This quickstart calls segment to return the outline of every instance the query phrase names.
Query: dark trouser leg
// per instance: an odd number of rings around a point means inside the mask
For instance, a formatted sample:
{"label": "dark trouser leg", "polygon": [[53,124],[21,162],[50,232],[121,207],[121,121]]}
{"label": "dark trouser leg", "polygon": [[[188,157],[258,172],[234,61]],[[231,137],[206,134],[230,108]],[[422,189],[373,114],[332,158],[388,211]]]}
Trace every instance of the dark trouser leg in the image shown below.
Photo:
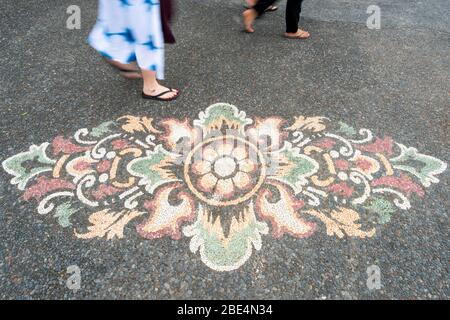
{"label": "dark trouser leg", "polygon": [[296,33],[298,29],[298,25],[301,11],[301,7],[303,0],[289,0],[287,1],[286,14],[286,32],[289,33]]}
{"label": "dark trouser leg", "polygon": [[256,12],[257,10],[258,15],[261,16],[269,6],[273,5],[277,0],[259,0],[253,8]]}

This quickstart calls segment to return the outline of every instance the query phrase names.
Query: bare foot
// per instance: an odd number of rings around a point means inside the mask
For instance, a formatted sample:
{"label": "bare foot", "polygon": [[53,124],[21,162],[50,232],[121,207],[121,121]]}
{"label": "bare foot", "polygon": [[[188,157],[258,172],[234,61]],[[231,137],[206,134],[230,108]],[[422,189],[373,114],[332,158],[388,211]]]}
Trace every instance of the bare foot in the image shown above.
{"label": "bare foot", "polygon": [[142,76],[140,72],[140,69],[135,62],[129,63],[130,64],[125,64],[106,58],[104,58],[108,63],[120,71],[120,74],[124,77],[128,79],[138,79],[142,78]]}
{"label": "bare foot", "polygon": [[253,33],[254,31],[253,27],[253,23],[257,17],[258,16],[257,12],[253,9],[248,9],[243,12],[243,18],[245,31],[249,33]]}
{"label": "bare foot", "polygon": [[310,37],[310,33],[306,31],[299,29],[298,28],[297,32],[293,33],[285,33],[285,37],[293,39],[306,39]]}
{"label": "bare foot", "polygon": [[[152,96],[154,97],[159,95],[162,94],[162,95],[158,97],[162,100],[169,100],[175,97],[179,94],[179,90],[175,89],[171,89],[161,85],[158,82],[155,86],[149,87],[145,87],[143,88],[143,92],[145,95]],[[168,91],[167,93],[163,94],[161,93]]]}

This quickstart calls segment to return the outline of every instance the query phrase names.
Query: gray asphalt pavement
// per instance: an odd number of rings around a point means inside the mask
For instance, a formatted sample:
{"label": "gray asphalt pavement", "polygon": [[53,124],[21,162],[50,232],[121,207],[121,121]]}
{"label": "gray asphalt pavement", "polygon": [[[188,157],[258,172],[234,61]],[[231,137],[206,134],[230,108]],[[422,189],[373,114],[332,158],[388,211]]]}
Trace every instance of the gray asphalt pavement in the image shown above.
{"label": "gray asphalt pavement", "polygon": [[[358,199],[350,209],[368,219],[360,230],[377,229],[372,236],[359,236],[350,217],[340,227],[353,229],[341,237],[328,234],[329,220],[316,216],[303,217],[316,225],[315,233],[305,238],[294,230],[294,222],[287,222],[283,234],[275,234],[274,216],[264,221],[264,202],[269,208],[273,197],[282,199],[284,188],[272,193],[274,186],[255,191],[256,216],[261,223],[261,234],[237,244],[250,247],[251,255],[232,262],[220,260],[219,249],[201,253],[192,249],[194,238],[180,228],[180,236],[144,236],[135,229],[149,213],[145,204],[156,196],[143,187],[137,210],[145,213],[125,226],[124,235],[109,240],[104,235],[81,240],[76,234],[88,232],[93,210],[81,200],[71,202],[74,212],[69,225],[59,222],[54,212],[39,215],[39,191],[52,189],[45,184],[23,193],[39,179],[34,175],[21,191],[9,171],[0,169],[0,299],[112,299],[116,298],[137,299],[424,299],[449,298],[449,176],[446,168],[450,155],[449,140],[450,2],[443,0],[416,1],[324,0],[305,0],[301,26],[313,35],[306,41],[288,41],[282,37],[284,29],[284,1],[280,9],[257,20],[254,35],[241,32],[242,1],[196,0],[178,1],[174,30],[178,43],[167,47],[165,84],[181,89],[182,94],[178,100],[168,103],[148,102],[140,98],[140,82],[123,79],[87,45],[86,38],[96,19],[96,1],[36,0],[6,0],[0,6],[0,83],[1,109],[0,162],[29,150],[30,146],[54,141],[47,153],[54,161],[44,175],[57,177],[55,137],[71,138],[81,128],[93,128],[126,115],[152,118],[156,131],[163,131],[165,118],[186,119],[191,125],[207,107],[219,102],[234,105],[254,122],[269,117],[279,117],[291,126],[299,116],[328,118],[330,132],[347,132],[339,123],[348,124],[354,131],[350,140],[364,139],[366,133],[357,131],[365,127],[380,139],[379,144],[357,149],[364,154],[373,153],[373,157],[353,160],[360,167],[376,158],[374,166],[386,167],[384,189],[396,186],[402,195],[391,194],[389,208],[396,208],[390,219],[376,222],[363,212],[381,215],[382,209],[368,200],[365,211],[358,211]],[[388,148],[380,142],[386,136],[403,145],[417,149],[417,154],[408,148],[411,166],[419,170],[402,171],[396,163],[401,148],[396,144],[391,158],[382,155]],[[79,5],[82,13],[82,30],[66,30],[66,8],[72,4]],[[381,8],[381,30],[371,30],[366,27],[367,7],[373,3]],[[278,223],[301,216],[304,210],[287,217],[295,188],[289,184],[285,200],[278,209],[284,212]],[[67,288],[67,266],[79,267],[81,283],[78,291]],[[332,186],[327,186],[324,198],[314,209],[321,212],[350,205],[333,206]],[[316,176],[322,182],[332,170],[326,157],[317,162]],[[381,288],[368,287],[368,269],[371,265],[379,268]],[[182,192],[184,204],[203,205],[189,184]],[[35,154],[21,163],[26,176],[41,159]],[[62,146],[80,155],[86,151],[73,141]],[[228,207],[211,206],[220,217],[230,215]],[[117,176],[126,179],[130,166],[119,166]],[[117,212],[125,210],[125,204],[115,203],[108,207]],[[362,184],[355,181],[349,190],[365,192]],[[322,139],[328,131],[317,129],[312,138]],[[158,197],[154,204],[169,212]],[[377,189],[368,172],[372,192]],[[94,139],[90,132],[80,140]],[[311,203],[302,198],[305,210]],[[406,206],[402,196],[407,196],[410,205]],[[342,151],[328,154],[342,157]],[[231,265],[230,271],[219,270]]]}

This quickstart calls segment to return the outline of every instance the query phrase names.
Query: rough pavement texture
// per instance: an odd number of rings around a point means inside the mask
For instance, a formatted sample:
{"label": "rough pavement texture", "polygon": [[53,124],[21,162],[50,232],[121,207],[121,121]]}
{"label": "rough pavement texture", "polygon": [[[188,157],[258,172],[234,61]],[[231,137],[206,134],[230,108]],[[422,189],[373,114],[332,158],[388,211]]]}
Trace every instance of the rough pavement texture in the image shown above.
{"label": "rough pavement texture", "polygon": [[[196,0],[180,0],[174,28],[178,43],[167,50],[167,84],[181,89],[183,94],[176,102],[163,104],[141,101],[139,82],[123,80],[88,47],[85,40],[96,16],[96,2],[84,0],[76,1],[82,10],[82,29],[73,31],[65,29],[66,9],[72,2],[64,0],[34,1],[2,1],[0,21],[0,66],[1,118],[0,161],[61,134],[70,136],[80,128],[89,128],[127,114],[157,117],[196,118],[198,113],[213,103],[226,102],[237,106],[251,116],[279,115],[289,119],[299,115],[329,117],[333,122],[344,121],[358,128],[370,128],[375,134],[392,136],[397,141],[447,162],[449,158],[449,81],[450,49],[449,2],[442,0],[423,1],[419,3],[407,1],[378,1],[382,11],[382,30],[369,30],[365,24],[367,7],[372,1],[306,1],[301,25],[313,34],[307,42],[287,41],[281,36],[284,29],[283,9],[256,22],[256,34],[241,33],[240,14],[242,10],[240,1]],[[70,230],[61,228],[51,217],[38,215],[34,204],[22,201],[15,186],[9,184],[10,176],[0,169],[0,298],[146,298],[150,299],[191,298],[218,299],[222,298],[291,299],[318,298],[449,298],[449,269],[448,170],[439,176],[441,182],[428,188],[425,198],[413,201],[413,208],[394,216],[389,224],[383,225],[374,239],[338,239],[321,232],[308,239],[297,239],[287,236],[280,239],[264,238],[263,249],[253,254],[249,261],[236,271],[222,273],[211,270],[189,251],[188,238],[175,241],[168,238],[146,240],[129,231],[124,239],[112,241],[98,240],[82,241],[75,238]],[[75,293],[65,287],[68,265],[78,265],[82,273],[82,289]],[[366,285],[366,268],[371,265],[379,265],[382,276],[382,289],[370,291]]]}

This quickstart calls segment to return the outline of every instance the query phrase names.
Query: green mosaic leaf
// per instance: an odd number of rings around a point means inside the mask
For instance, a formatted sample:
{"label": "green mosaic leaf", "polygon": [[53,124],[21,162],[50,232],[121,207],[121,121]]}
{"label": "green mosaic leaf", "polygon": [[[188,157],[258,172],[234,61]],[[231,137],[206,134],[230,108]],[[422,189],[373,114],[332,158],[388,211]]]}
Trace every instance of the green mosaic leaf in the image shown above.
{"label": "green mosaic leaf", "polygon": [[380,197],[374,197],[370,202],[365,208],[369,211],[378,214],[378,219],[379,223],[384,224],[390,221],[392,214],[397,211],[392,203],[388,200],[384,198]]}
{"label": "green mosaic leaf", "polygon": [[342,121],[338,122],[338,123],[340,127],[337,131],[337,132],[342,133],[349,137],[356,135],[356,132],[357,133],[355,129]]}
{"label": "green mosaic leaf", "polygon": [[74,213],[78,211],[78,209],[73,208],[71,203],[70,202],[67,202],[63,203],[58,206],[57,207],[55,211],[54,217],[58,218],[58,223],[63,227],[68,227],[72,225],[71,221],[70,223],[70,218]]}
{"label": "green mosaic leaf", "polygon": [[135,159],[128,164],[127,169],[131,175],[141,178],[139,182],[140,185],[145,185],[148,192],[152,194],[157,187],[168,182],[179,181],[173,174],[172,171],[167,169],[170,166],[176,161],[177,156],[165,150],[161,145],[157,145],[153,151],[149,151],[146,156]]}
{"label": "green mosaic leaf", "polygon": [[[401,150],[401,154],[397,157],[390,159],[391,163],[392,163],[394,168],[400,170],[408,172],[416,176],[425,187],[429,187],[433,183],[438,183],[439,179],[434,176],[442,173],[446,169],[447,165],[446,163],[438,159],[431,156],[425,155],[418,152],[416,148],[410,147],[409,148],[401,144],[397,144]],[[414,165],[418,162],[422,164],[421,166]]]}
{"label": "green mosaic leaf", "polygon": [[193,253],[199,250],[203,262],[209,267],[219,271],[230,271],[238,268],[246,262],[250,257],[254,248],[260,250],[262,243],[261,234],[268,234],[268,227],[266,223],[257,221],[251,208],[249,220],[244,227],[240,228],[236,231],[231,231],[226,240],[224,240],[223,234],[216,232],[220,227],[215,226],[212,230],[205,228],[205,225],[200,216],[194,224],[185,228],[183,233],[187,236],[192,237],[190,246]]}
{"label": "green mosaic leaf", "polygon": [[104,122],[91,130],[90,135],[91,136],[97,138],[105,135],[113,131],[111,129],[110,127],[115,123],[112,121],[106,121],[108,122]]}
{"label": "green mosaic leaf", "polygon": [[52,171],[54,165],[56,161],[47,157],[46,150],[50,143],[44,143],[39,146],[34,145],[30,146],[29,151],[23,152],[4,160],[2,164],[5,171],[14,176],[15,177],[11,180],[11,184],[17,184],[19,190],[24,190],[29,180],[33,177],[47,171]]}
{"label": "green mosaic leaf", "polygon": [[242,129],[248,124],[250,124],[253,122],[251,119],[247,118],[245,112],[239,110],[234,106],[229,104],[223,103],[219,103],[212,105],[205,110],[205,112],[200,112],[198,120],[194,120],[194,124],[206,128],[207,130],[218,129],[224,122],[230,127]]}
{"label": "green mosaic leaf", "polygon": [[282,150],[278,151],[278,162],[276,172],[273,178],[288,184],[298,193],[303,185],[308,183],[307,177],[309,177],[318,171],[320,165],[315,160],[306,155],[301,153],[300,149],[296,147],[292,147],[292,143],[286,142]]}

